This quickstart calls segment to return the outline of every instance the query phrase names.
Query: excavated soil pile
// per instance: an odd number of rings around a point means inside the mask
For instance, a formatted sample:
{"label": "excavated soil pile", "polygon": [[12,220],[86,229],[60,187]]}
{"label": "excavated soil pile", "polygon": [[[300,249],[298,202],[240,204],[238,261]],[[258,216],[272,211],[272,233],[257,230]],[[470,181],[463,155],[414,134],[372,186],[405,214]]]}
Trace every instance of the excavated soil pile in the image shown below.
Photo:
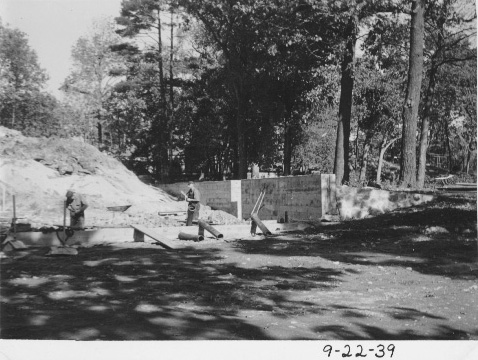
{"label": "excavated soil pile", "polygon": [[209,206],[201,205],[199,213],[199,219],[203,219],[211,223],[216,224],[230,225],[235,224],[244,224],[245,222],[230,214],[226,212],[218,210],[212,210]]}
{"label": "excavated soil pile", "polygon": [[[63,203],[67,189],[73,189],[84,195],[89,205],[86,215],[86,226],[126,226],[132,224],[141,224],[149,226],[178,225],[178,220],[183,220],[184,216],[160,217],[157,212],[178,212],[185,211],[187,206],[185,202],[181,202],[164,191],[141,182],[136,175],[115,159],[101,152],[93,146],[82,142],[69,139],[25,137],[18,131],[0,127],[0,162],[1,184],[5,190],[3,217],[11,216],[13,206],[12,195],[15,194],[18,222],[31,224],[34,228],[63,224]],[[205,216],[217,221],[222,217],[228,218],[228,214],[216,214],[210,210]],[[108,211],[107,207],[131,205],[125,212]]]}

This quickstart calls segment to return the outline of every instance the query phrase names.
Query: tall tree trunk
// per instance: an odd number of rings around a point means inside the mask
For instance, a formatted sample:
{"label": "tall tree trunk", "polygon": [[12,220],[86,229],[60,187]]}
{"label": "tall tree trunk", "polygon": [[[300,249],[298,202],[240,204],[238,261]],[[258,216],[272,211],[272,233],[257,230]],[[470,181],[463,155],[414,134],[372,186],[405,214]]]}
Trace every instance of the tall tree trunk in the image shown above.
{"label": "tall tree trunk", "polygon": [[357,129],[355,143],[355,157],[354,166],[354,170],[356,170],[358,165],[359,147],[359,130],[360,128],[357,124]]}
{"label": "tall tree trunk", "polygon": [[445,118],[444,121],[444,122],[446,141],[446,148],[448,155],[448,169],[450,173],[452,171],[453,163],[452,153],[451,148],[450,139],[450,135],[449,131],[448,122]]}
{"label": "tall tree trunk", "polygon": [[357,27],[358,19],[356,15],[350,17],[347,29],[347,35],[346,46],[341,68],[341,90],[337,131],[336,145],[334,165],[334,172],[336,176],[336,184],[340,185],[345,182],[349,182],[349,150],[350,124],[352,105],[352,100],[354,81],[353,74],[354,70],[355,48],[357,37]]}
{"label": "tall tree trunk", "polygon": [[380,152],[379,156],[378,163],[376,178],[376,183],[379,184],[381,183],[381,173],[383,165],[384,155],[386,151],[395,141],[399,139],[398,137],[392,139],[388,142],[384,139],[381,144],[380,148]]}
{"label": "tall tree trunk", "polygon": [[419,161],[417,179],[417,188],[423,188],[426,174],[426,157],[428,146],[429,117],[435,93],[436,81],[436,76],[438,69],[437,59],[441,58],[441,51],[443,44],[443,35],[444,25],[446,21],[446,16],[441,16],[437,22],[438,31],[437,48],[436,53],[432,56],[430,70],[429,81],[425,101],[425,105],[422,123],[419,153]]}
{"label": "tall tree trunk", "polygon": [[428,146],[429,118],[435,91],[436,80],[436,76],[437,68],[432,60],[429,83],[425,99],[425,105],[422,122],[419,149],[419,159],[417,179],[417,188],[423,188],[425,180],[426,172],[426,158]]}
{"label": "tall tree trunk", "polygon": [[420,91],[422,79],[423,63],[424,31],[424,6],[425,0],[412,0],[412,7],[411,25],[410,36],[410,49],[409,62],[408,81],[405,100],[402,113],[403,121],[401,155],[400,179],[402,187],[414,187],[416,183],[416,138],[418,114],[418,109],[420,98]]}
{"label": "tall tree trunk", "polygon": [[13,130],[15,123],[16,109],[14,104],[13,103],[12,112],[12,122],[11,127]]}
{"label": "tall tree trunk", "polygon": [[101,145],[103,141],[102,138],[103,133],[102,129],[102,125],[101,122],[99,122],[97,123],[98,139],[98,143]]}
{"label": "tall tree trunk", "polygon": [[161,182],[167,182],[169,166],[168,165],[168,148],[169,143],[168,139],[169,135],[167,125],[167,113],[166,90],[163,69],[162,46],[161,14],[160,9],[158,9],[158,48],[158,64],[160,88],[160,110],[158,126],[159,125],[158,131],[159,133],[159,173]]}
{"label": "tall tree trunk", "polygon": [[367,138],[365,141],[362,159],[361,170],[360,169],[359,182],[361,183],[365,181],[366,181],[366,173],[367,169],[369,152],[370,148],[370,142]]}
{"label": "tall tree trunk", "polygon": [[469,174],[470,166],[471,160],[472,162],[474,158],[474,154],[476,150],[475,148],[474,150],[474,142],[476,141],[471,141],[469,145],[468,146],[468,151],[465,166],[464,173],[465,171],[468,175]]}
{"label": "tall tree trunk", "polygon": [[236,79],[234,86],[237,104],[236,122],[237,140],[237,151],[236,164],[235,179],[247,179],[247,166],[245,150],[244,135],[245,109],[245,96],[242,81],[242,79]]}
{"label": "tall tree trunk", "polygon": [[284,114],[285,118],[284,125],[284,141],[283,164],[283,175],[287,176],[291,174],[292,146],[293,130],[293,125],[292,112],[293,106],[291,102],[290,93],[285,92],[283,100],[284,102]]}
{"label": "tall tree trunk", "polygon": [[171,26],[170,24],[171,29],[170,34],[170,64],[169,68],[170,82],[169,90],[170,94],[169,93],[170,101],[170,111],[169,128],[168,126],[169,132],[169,136],[168,136],[170,144],[169,149],[169,157],[171,160],[173,155],[172,152],[173,150],[171,145],[172,135],[174,124],[174,103],[173,80],[173,62],[174,58],[173,54],[174,46],[174,26],[173,19],[174,12],[173,14],[173,9],[171,6],[170,14]]}
{"label": "tall tree trunk", "polygon": [[292,128],[291,126],[287,121],[285,125],[284,136],[284,147],[283,174],[285,176],[291,175],[291,169],[292,147]]}
{"label": "tall tree trunk", "polygon": [[473,141],[470,143],[467,161],[466,166],[466,173],[469,174],[470,170],[470,165],[475,159],[476,154],[477,152],[476,147],[476,143],[477,142]]}

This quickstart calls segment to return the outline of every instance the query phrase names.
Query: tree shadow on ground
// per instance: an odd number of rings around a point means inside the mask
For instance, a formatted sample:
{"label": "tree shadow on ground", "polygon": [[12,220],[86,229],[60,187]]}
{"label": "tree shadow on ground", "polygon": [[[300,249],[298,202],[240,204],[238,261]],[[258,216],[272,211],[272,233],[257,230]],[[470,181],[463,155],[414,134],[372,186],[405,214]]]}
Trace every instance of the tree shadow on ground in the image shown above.
{"label": "tree shadow on ground", "polygon": [[[347,327],[336,325],[326,326],[318,326],[313,330],[327,335],[331,337],[338,338],[345,340],[368,340],[372,339],[389,340],[429,340],[430,336],[418,333],[418,332],[412,329],[407,329],[396,332],[391,332],[377,326],[368,325],[359,323],[354,324],[360,330],[354,331]],[[434,340],[465,340],[469,338],[470,334],[444,325],[440,325],[435,329],[433,337]],[[472,335],[478,335],[478,331]]]}
{"label": "tree shadow on ground", "polygon": [[302,231],[290,232],[288,236],[284,235],[270,237],[261,241],[245,242],[241,244],[245,253],[258,254],[264,253],[277,256],[299,256],[320,257],[333,261],[352,264],[411,267],[416,271],[426,274],[441,275],[454,278],[463,278],[478,277],[478,269],[473,269],[471,265],[476,262],[477,254],[476,229],[477,219],[476,206],[465,206],[471,204],[469,199],[455,199],[454,206],[446,207],[437,202],[432,206],[420,206],[410,209],[401,209],[374,217],[311,228]]}
{"label": "tree shadow on ground", "polygon": [[[389,340],[428,340],[431,338],[435,340],[467,340],[472,336],[478,336],[478,329],[471,334],[461,330],[457,329],[450,326],[441,324],[436,326],[433,330],[433,335],[424,333],[411,328],[395,331],[374,325],[361,322],[347,322],[349,326],[333,325],[316,326],[313,330],[331,337],[346,340],[368,340],[372,339]],[[393,318],[410,322],[419,321],[424,318],[446,320],[446,318],[411,308],[401,307],[391,307],[385,314]],[[344,311],[342,313],[345,318],[358,319],[366,319],[367,315],[363,314],[363,309],[339,305],[333,307]]]}
{"label": "tree shadow on ground", "polygon": [[[446,320],[446,317],[434,315],[427,312],[417,310],[412,308],[402,307],[395,306],[390,308],[385,314],[392,318],[400,320],[415,320],[421,318],[428,318],[433,319]],[[344,315],[348,317],[352,317],[361,318],[368,317],[361,312],[363,309],[355,307],[340,305],[331,306],[336,309],[345,310]]]}
{"label": "tree shadow on ground", "polygon": [[[328,289],[334,284],[331,279],[341,275],[341,271],[320,268],[288,270],[281,268],[255,269],[238,267],[233,263],[225,263],[219,250],[189,247],[173,253],[160,249],[123,249],[113,250],[105,245],[91,248],[80,248],[78,256],[72,257],[44,257],[45,249],[31,249],[24,257],[2,262],[1,338],[9,339],[142,340],[244,339],[272,339],[260,326],[251,324],[237,313],[244,310],[267,311],[279,318],[287,314],[299,312],[311,304],[306,301],[294,301],[277,290],[281,287],[293,289]],[[317,275],[309,279],[302,276],[306,272],[312,272]]]}
{"label": "tree shadow on ground", "polygon": [[[244,314],[262,312],[278,321],[292,317],[305,315],[313,318],[307,331],[293,338],[312,339],[316,333],[335,339],[462,339],[466,333],[441,323],[432,333],[419,333],[410,328],[394,331],[385,324],[383,328],[367,323],[369,315],[362,309],[351,306],[341,308],[320,304],[322,294],[337,292],[344,278],[356,271],[346,264],[411,267],[421,273],[460,278],[478,276],[468,268],[463,271],[455,269],[455,261],[464,266],[472,262],[476,253],[476,238],[458,235],[452,231],[457,223],[476,226],[476,210],[467,209],[466,203],[459,203],[455,208],[423,207],[386,214],[373,218],[326,226],[310,231],[279,235],[264,239],[235,241],[226,247],[237,255],[256,254],[278,259],[305,257],[313,259],[318,257],[343,264],[337,266],[317,266],[313,261],[306,267],[281,266],[281,261],[269,265],[251,267],[226,259],[222,248],[189,246],[176,251],[167,251],[153,247],[147,248],[99,246],[79,249],[79,255],[72,257],[45,257],[46,249],[31,249],[15,259],[1,259],[1,337],[5,339],[148,340],[240,339],[265,340],[278,338],[259,321],[250,321]],[[432,320],[447,321],[438,316],[411,308],[389,306],[382,312],[392,320],[409,321],[422,317]],[[336,309],[342,311],[340,321],[356,321],[351,325],[336,326],[330,313]],[[447,233],[424,234],[421,230],[430,226],[440,226],[451,230]],[[299,298],[293,295],[303,291],[318,292],[319,304],[303,296]],[[317,326],[315,321],[330,321],[327,325]]]}

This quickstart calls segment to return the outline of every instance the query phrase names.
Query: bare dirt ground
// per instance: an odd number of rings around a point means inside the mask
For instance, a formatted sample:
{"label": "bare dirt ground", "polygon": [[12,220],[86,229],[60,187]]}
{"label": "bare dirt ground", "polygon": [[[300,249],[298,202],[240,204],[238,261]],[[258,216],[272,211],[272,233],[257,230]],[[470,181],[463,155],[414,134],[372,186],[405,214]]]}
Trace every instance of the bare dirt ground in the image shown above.
{"label": "bare dirt ground", "polygon": [[372,218],[350,221],[265,237],[259,236],[227,241],[209,238],[199,243],[183,242],[183,248],[172,252],[150,243],[128,243],[78,248],[79,255],[68,257],[47,257],[45,247],[7,253],[1,260],[1,339],[141,340],[284,339],[354,339],[420,340],[427,339],[478,339],[478,272],[476,232],[476,194],[472,198],[457,196],[442,198],[426,206],[404,209]]}

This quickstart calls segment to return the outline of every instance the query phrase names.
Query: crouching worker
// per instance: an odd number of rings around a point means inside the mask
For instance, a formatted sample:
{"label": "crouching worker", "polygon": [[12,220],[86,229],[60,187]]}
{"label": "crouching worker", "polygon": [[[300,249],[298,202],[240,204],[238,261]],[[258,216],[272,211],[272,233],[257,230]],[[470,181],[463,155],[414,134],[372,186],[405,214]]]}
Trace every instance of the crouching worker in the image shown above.
{"label": "crouching worker", "polygon": [[79,193],[77,193],[72,190],[68,190],[66,196],[66,206],[70,213],[70,227],[77,228],[85,228],[85,215],[84,211],[88,208],[88,204]]}
{"label": "crouching worker", "polygon": [[191,226],[193,222],[193,218],[196,221],[199,215],[200,203],[200,193],[195,187],[193,181],[189,181],[188,184],[189,189],[185,197],[188,204],[187,219],[186,226]]}

